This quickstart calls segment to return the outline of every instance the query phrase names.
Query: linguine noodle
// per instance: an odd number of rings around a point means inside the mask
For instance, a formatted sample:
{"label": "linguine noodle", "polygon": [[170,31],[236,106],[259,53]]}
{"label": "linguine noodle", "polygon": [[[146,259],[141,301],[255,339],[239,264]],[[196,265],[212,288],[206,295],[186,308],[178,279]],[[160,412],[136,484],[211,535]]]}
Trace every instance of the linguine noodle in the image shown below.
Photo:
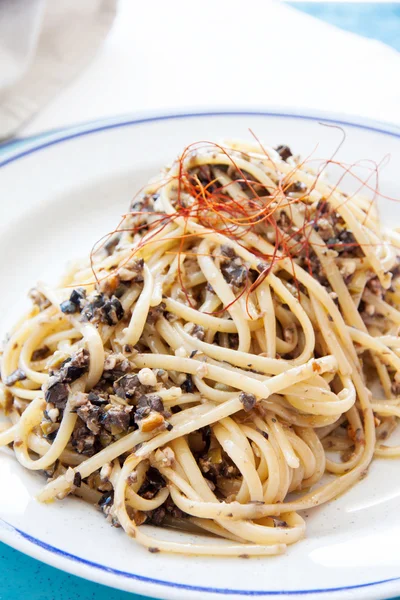
{"label": "linguine noodle", "polygon": [[[381,443],[392,433],[400,416],[400,375],[398,234],[382,231],[375,204],[360,194],[348,196],[281,146],[274,150],[243,142],[194,144],[135,197],[117,230],[98,242],[89,259],[71,267],[56,290],[40,284],[31,293],[33,308],[12,330],[1,356],[0,404],[9,424],[0,431],[0,445],[12,445],[17,459],[27,469],[43,471],[48,479],[38,499],[46,503],[73,493],[98,506],[113,525],[119,526],[151,551],[238,556],[278,554],[305,535],[305,523],[300,513],[333,499],[365,476],[374,456],[399,456],[400,448]],[[185,543],[156,538],[144,523],[213,536],[209,542]]]}

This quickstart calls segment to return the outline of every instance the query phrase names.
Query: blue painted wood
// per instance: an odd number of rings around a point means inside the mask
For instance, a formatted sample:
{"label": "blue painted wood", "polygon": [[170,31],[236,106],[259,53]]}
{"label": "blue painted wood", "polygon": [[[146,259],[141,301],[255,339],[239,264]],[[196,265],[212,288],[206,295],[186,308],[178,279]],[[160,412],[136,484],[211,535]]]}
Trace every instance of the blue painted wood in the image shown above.
{"label": "blue painted wood", "polygon": [[377,3],[355,2],[313,2],[305,1],[295,2],[287,1],[291,6],[306,13],[325,21],[340,28],[363,36],[381,41],[399,51],[400,51],[400,3],[391,2]]}
{"label": "blue painted wood", "polygon": [[104,600],[146,600],[141,596],[120,591],[79,578],[44,564],[9,547],[4,544],[0,543],[0,578],[2,582],[0,589],[0,600]]}

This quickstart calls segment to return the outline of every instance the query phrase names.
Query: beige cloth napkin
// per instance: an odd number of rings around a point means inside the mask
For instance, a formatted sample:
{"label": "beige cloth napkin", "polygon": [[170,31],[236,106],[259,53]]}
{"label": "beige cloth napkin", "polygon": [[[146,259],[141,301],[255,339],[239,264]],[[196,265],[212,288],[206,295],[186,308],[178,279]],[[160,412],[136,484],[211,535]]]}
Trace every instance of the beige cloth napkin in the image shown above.
{"label": "beige cloth napkin", "polygon": [[116,12],[117,0],[0,0],[0,140],[9,138],[63,88],[91,59],[112,26]]}

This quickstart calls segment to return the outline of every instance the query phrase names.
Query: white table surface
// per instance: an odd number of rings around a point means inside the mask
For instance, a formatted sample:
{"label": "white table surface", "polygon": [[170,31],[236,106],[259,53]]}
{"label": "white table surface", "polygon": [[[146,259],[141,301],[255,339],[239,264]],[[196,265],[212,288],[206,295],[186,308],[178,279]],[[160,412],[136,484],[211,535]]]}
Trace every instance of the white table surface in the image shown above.
{"label": "white table surface", "polygon": [[273,0],[204,0],[200,3],[187,0],[155,0],[144,2],[120,0],[118,15],[111,31],[91,64],[19,133],[23,136],[94,119],[146,110],[161,111],[197,107],[256,107],[272,105],[287,108],[328,110],[400,124],[400,54],[383,44],[342,31]]}

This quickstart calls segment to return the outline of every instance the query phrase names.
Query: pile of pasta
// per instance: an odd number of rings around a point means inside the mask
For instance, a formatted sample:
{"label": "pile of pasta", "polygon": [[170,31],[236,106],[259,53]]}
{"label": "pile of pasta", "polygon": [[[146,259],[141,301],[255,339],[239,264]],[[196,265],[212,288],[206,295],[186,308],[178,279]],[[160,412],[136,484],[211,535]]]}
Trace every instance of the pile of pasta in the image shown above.
{"label": "pile of pasta", "polygon": [[[74,494],[98,506],[109,520],[151,551],[242,556],[278,554],[303,537],[306,527],[300,512],[328,502],[364,477],[374,456],[398,456],[399,448],[381,443],[394,431],[400,411],[400,370],[398,254],[399,234],[381,228],[375,203],[362,193],[348,195],[282,145],[275,149],[248,142],[195,143],[136,196],[117,229],[99,241],[88,260],[72,264],[56,290],[40,283],[30,294],[34,305],[10,333],[1,353],[0,403],[7,421],[0,433],[0,444],[12,447],[17,460],[28,469],[44,472],[48,480],[38,498],[45,503]],[[146,525],[173,528],[204,534],[194,542],[170,539]]]}

